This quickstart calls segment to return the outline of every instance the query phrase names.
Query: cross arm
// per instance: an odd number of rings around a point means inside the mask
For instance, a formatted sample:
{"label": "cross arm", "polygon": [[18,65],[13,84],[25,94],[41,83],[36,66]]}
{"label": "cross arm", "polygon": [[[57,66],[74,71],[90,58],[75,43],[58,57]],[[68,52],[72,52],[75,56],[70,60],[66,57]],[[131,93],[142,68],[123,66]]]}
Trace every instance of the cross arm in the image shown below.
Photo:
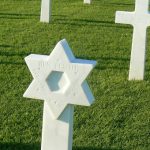
{"label": "cross arm", "polygon": [[134,17],[134,12],[129,12],[117,11],[116,14],[115,23],[118,23],[129,24],[133,25]]}

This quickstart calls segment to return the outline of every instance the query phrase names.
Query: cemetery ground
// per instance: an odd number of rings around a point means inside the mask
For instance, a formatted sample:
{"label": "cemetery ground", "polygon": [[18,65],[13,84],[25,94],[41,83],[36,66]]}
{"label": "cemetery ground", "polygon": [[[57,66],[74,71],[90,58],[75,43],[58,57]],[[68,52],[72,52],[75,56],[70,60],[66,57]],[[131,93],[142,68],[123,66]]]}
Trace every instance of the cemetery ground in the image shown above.
{"label": "cemetery ground", "polygon": [[39,23],[40,5],[40,0],[0,0],[0,150],[35,150],[40,149],[41,137],[43,101],[27,99],[23,98],[22,96],[32,79],[30,72],[25,64],[24,57],[32,53],[37,54],[48,55],[53,49],[56,43],[61,39],[66,38],[72,49],[76,57],[84,59],[92,59],[98,62],[97,66],[89,77],[88,82],[95,96],[96,102],[90,107],[75,106],[75,110],[74,123],[73,150],[128,150],[126,149],[146,150],[150,150],[150,31],[148,28],[148,40],[145,79],[144,81],[128,81],[128,76],[133,30],[131,26],[115,24],[115,13],[117,10],[126,11],[134,11],[134,0],[128,0],[124,1],[118,0],[93,0],[92,5],[84,5],[82,0],[53,0],[52,15],[52,22],[49,24]]}

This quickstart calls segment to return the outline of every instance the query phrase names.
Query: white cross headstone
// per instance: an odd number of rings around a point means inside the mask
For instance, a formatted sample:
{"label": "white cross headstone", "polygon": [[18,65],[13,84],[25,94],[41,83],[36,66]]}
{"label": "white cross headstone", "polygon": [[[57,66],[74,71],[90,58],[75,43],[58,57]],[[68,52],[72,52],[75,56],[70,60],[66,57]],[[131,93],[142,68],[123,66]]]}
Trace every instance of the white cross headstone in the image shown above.
{"label": "white cross headstone", "polygon": [[84,3],[87,4],[91,4],[92,0],[84,0]]}
{"label": "white cross headstone", "polygon": [[25,60],[32,75],[34,79],[24,94],[24,97],[32,98],[37,99],[44,100],[43,126],[42,135],[42,143],[41,150],[72,150],[73,121],[74,105],[82,105],[89,106],[94,102],[94,98],[90,89],[86,81],[86,78],[89,74],[96,64],[96,62],[94,61],[78,59],[75,58],[66,40],[61,40],[56,46],[52,52],[49,56],[39,55],[35,55],[33,54],[26,57]]}
{"label": "white cross headstone", "polygon": [[145,62],[146,44],[146,37],[147,27],[150,26],[150,21],[149,4],[149,0],[136,0],[135,11],[133,12],[127,12],[117,11],[116,14],[116,18],[115,22],[118,23],[129,24],[133,25],[134,28],[133,35],[132,47],[130,64],[129,79],[130,80],[143,80],[144,78]]}
{"label": "white cross headstone", "polygon": [[41,3],[41,12],[40,21],[43,22],[49,23],[51,18],[51,0],[42,0]]}

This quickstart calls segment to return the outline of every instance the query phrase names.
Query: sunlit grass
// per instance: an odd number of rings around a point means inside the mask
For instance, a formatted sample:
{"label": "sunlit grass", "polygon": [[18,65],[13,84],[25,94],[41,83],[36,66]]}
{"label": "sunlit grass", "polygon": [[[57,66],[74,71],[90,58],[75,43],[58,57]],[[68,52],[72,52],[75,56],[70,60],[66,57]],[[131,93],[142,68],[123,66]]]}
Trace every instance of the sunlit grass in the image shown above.
{"label": "sunlit grass", "polygon": [[39,23],[40,1],[34,0],[0,0],[0,89],[0,150],[35,150],[40,149],[41,137],[43,101],[25,99],[22,96],[32,79],[32,77],[24,61],[24,57],[32,53],[39,54],[50,54],[56,43],[61,39],[66,38],[76,57],[87,59],[92,59],[97,61],[98,65],[89,77],[88,81],[95,96],[96,102],[89,108],[77,106],[75,107],[74,128],[74,135],[73,150],[104,150],[125,149],[150,150],[150,71],[150,38],[148,35],[148,43],[146,69],[145,80],[136,82],[134,81],[130,82],[127,80],[129,67],[132,38],[132,27],[128,25],[119,25],[114,23],[116,10],[132,11],[134,8],[134,0],[128,0],[124,1],[118,0],[93,0],[92,5],[84,5],[82,0],[53,0],[52,21],[50,24]]}

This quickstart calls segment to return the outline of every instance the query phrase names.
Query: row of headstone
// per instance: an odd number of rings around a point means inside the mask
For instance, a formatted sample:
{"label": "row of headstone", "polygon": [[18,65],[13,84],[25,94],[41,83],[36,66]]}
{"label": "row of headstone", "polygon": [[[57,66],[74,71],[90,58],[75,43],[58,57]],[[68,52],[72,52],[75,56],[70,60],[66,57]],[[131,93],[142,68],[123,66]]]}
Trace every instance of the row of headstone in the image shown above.
{"label": "row of headstone", "polygon": [[[72,150],[73,119],[73,115],[74,109],[73,105],[81,105],[90,106],[94,100],[94,98],[87,83],[85,79],[97,63],[95,61],[76,59],[73,54],[66,40],[61,40],[56,46],[50,55],[51,56],[35,55],[30,55],[25,58],[25,60],[31,72],[34,79],[25,93],[24,96],[30,98],[44,100],[43,122],[42,137],[42,150]],[[146,43],[146,30],[150,23],[150,15],[148,11],[149,5],[149,0],[136,0],[135,12],[120,12],[120,11],[116,13],[116,23],[124,23],[133,25],[134,28],[133,39],[130,68],[129,76],[129,80],[143,80],[144,76],[145,57]],[[47,0],[43,0],[42,3],[43,10],[42,15],[45,20],[49,19],[49,6],[51,5],[46,5]]]}
{"label": "row of headstone", "polygon": [[[117,23],[130,24],[134,27],[133,36],[132,48],[131,55],[130,67],[129,74],[129,80],[143,80],[144,78],[145,66],[145,62],[146,44],[146,37],[147,39],[146,33],[147,27],[150,26],[150,15],[148,9],[149,11],[149,0],[136,0],[135,11],[133,12],[125,12],[117,11],[116,14],[116,18],[115,22]],[[50,21],[51,13],[51,0],[42,0],[41,13],[41,22],[48,22]],[[84,3],[91,3],[91,0],[84,0]]]}
{"label": "row of headstone", "polygon": [[[52,2],[51,0],[42,0],[41,5],[41,10],[40,21],[42,22],[49,23],[51,19],[51,14],[52,6],[51,8]],[[84,0],[84,3],[87,4],[91,4],[92,0]]]}

